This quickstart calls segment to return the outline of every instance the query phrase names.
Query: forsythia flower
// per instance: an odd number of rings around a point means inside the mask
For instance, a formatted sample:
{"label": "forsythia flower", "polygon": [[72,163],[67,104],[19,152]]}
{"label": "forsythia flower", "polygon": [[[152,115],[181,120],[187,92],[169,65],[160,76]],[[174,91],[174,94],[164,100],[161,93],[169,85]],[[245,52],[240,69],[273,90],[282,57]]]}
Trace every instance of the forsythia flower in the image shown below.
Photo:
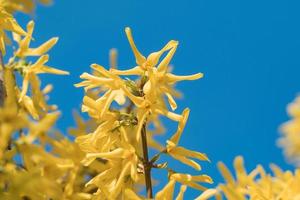
{"label": "forsythia flower", "polygon": [[[33,39],[34,21],[27,23],[27,33],[20,27],[12,15],[17,11],[29,13],[35,9],[35,0],[0,0],[0,159],[0,199],[13,200],[17,199],[44,200],[55,199],[68,200],[150,200],[183,200],[187,189],[191,188],[203,192],[195,200],[205,200],[213,198],[220,200],[224,198],[231,200],[292,200],[300,199],[300,168],[293,171],[283,171],[273,163],[270,167],[273,173],[267,173],[259,164],[254,170],[247,172],[244,166],[243,158],[239,156],[234,161],[234,176],[223,163],[217,163],[225,182],[210,190],[205,185],[213,183],[212,178],[204,174],[193,175],[178,171],[168,162],[164,162],[162,155],[168,156],[199,171],[201,167],[197,161],[209,161],[206,154],[190,150],[179,145],[190,111],[187,107],[181,114],[176,114],[177,104],[175,100],[181,94],[174,88],[177,82],[185,80],[195,80],[203,77],[202,73],[184,76],[174,75],[171,71],[170,63],[178,46],[178,41],[171,40],[162,49],[147,56],[142,55],[135,44],[130,28],[124,29],[135,58],[135,63],[132,68],[124,70],[117,68],[117,52],[114,48],[110,52],[110,70],[98,64],[91,64],[92,73],[84,73],[79,77],[84,80],[74,86],[84,87],[85,93],[81,109],[91,118],[84,121],[78,114],[74,116],[77,127],[70,129],[67,135],[57,131],[54,127],[60,115],[56,106],[47,104],[48,94],[52,89],[52,85],[47,85],[42,89],[38,74],[45,73],[65,75],[69,73],[46,65],[49,59],[47,53],[59,40],[55,37],[34,48],[30,44]],[[283,136],[278,140],[288,158],[300,164],[300,96],[288,108],[288,112],[292,119],[281,127]],[[178,123],[177,130],[163,145],[156,140],[155,136],[165,132],[160,119],[161,115]],[[166,183],[157,193],[153,194],[152,182],[156,182],[151,175],[152,169],[166,170],[168,174]],[[6,46],[11,42],[6,33],[12,32],[14,42],[18,44],[7,64],[2,61]],[[37,0],[43,4],[49,4],[52,0]],[[22,86],[18,85],[18,72],[21,76]],[[35,61],[28,57],[38,57]],[[145,187],[146,196],[141,188]]]}
{"label": "forsythia flower", "polygon": [[243,158],[239,156],[234,161],[234,165],[236,173],[236,177],[235,179],[226,166],[222,163],[218,164],[219,169],[226,182],[227,183],[221,184],[215,189],[210,189],[206,191],[196,199],[199,200],[205,200],[210,198],[214,196],[218,199],[222,199],[222,193],[228,200],[244,200],[248,199],[267,200],[276,200],[280,199],[283,200],[298,199],[300,196],[300,190],[299,186],[300,182],[300,172],[297,168],[294,173],[290,171],[282,171],[280,168],[273,164],[270,165],[273,175],[266,173],[262,166],[258,165],[258,166],[248,174],[244,167]]}
{"label": "forsythia flower", "polygon": [[5,53],[5,44],[10,42],[9,41],[9,40],[5,32],[6,31],[10,31],[19,34],[23,36],[27,34],[26,33],[18,24],[11,14],[9,13],[5,10],[0,1],[0,50],[4,55]]}
{"label": "forsythia flower", "polygon": [[14,40],[19,43],[19,48],[15,53],[16,56],[22,58],[28,56],[40,56],[44,54],[48,51],[57,43],[58,39],[57,37],[53,38],[49,40],[43,44],[36,48],[30,48],[30,43],[33,38],[32,36],[34,28],[34,21],[30,21],[27,25],[27,34],[22,40],[19,34],[14,34]]}
{"label": "forsythia flower", "polygon": [[27,26],[27,31],[29,33],[25,36],[23,40],[17,35],[15,35],[14,39],[18,42],[19,46],[19,49],[15,52],[15,56],[24,59],[24,57],[29,56],[41,56],[35,63],[27,65],[17,65],[17,68],[20,69],[24,77],[23,79],[23,83],[22,90],[20,94],[19,101],[22,101],[27,92],[29,84],[29,82],[33,82],[37,74],[46,73],[58,74],[63,75],[69,74],[68,72],[49,67],[45,65],[48,60],[49,60],[49,56],[48,55],[44,55],[47,51],[53,47],[57,41],[57,38],[53,38],[48,41],[40,46],[36,48],[31,48],[29,47],[34,27],[34,21],[30,21]]}
{"label": "forsythia flower", "polygon": [[0,131],[1,135],[0,146],[0,159],[2,159],[6,149],[10,142],[10,139],[14,131],[21,129],[27,125],[28,123],[25,113],[18,113],[18,110],[16,102],[16,96],[14,91],[15,85],[13,77],[13,73],[11,69],[5,69],[4,73],[5,77],[4,84],[6,88],[7,97],[3,107],[1,108],[0,109]]}
{"label": "forsythia flower", "polygon": [[[168,167],[168,163],[157,164],[161,154],[166,154],[200,171],[200,165],[190,158],[208,161],[206,155],[198,152],[192,151],[178,145],[181,136],[189,114],[189,109],[185,109],[181,115],[173,112],[177,107],[173,96],[178,96],[178,92],[173,88],[176,82],[184,80],[194,80],[202,77],[201,73],[188,76],[178,76],[169,72],[169,65],[178,45],[177,41],[171,40],[160,51],[152,53],[146,58],[138,51],[133,40],[130,29],[125,28],[128,40],[136,59],[137,66],[127,70],[120,70],[116,68],[116,52],[112,50],[109,70],[97,64],[92,64],[93,74],[83,73],[80,77],[83,81],[74,86],[79,87],[84,87],[86,95],[83,99],[82,111],[88,113],[90,117],[98,123],[98,127],[89,134],[78,136],[75,141],[86,154],[82,162],[86,166],[90,166],[96,161],[101,161],[106,167],[96,176],[89,181],[86,186],[95,185],[98,189],[94,194],[95,199],[116,199],[120,198],[131,199],[144,199],[136,191],[137,186],[146,184],[147,197],[152,199],[151,168],[166,169],[170,174],[168,184],[155,196],[157,200],[164,199],[168,200],[173,198],[173,191],[176,182],[183,184],[176,199],[182,199],[187,186],[203,191],[207,188],[196,183],[197,182],[212,183],[211,178],[205,175],[191,175],[178,173]],[[154,140],[154,134],[160,133],[162,129],[159,118],[160,114],[178,122],[178,129],[164,147]],[[160,151],[150,159],[148,153],[148,145]],[[123,79],[122,76],[137,76],[138,80]],[[152,130],[148,128],[149,123],[157,129]],[[161,56],[168,51],[166,56],[160,61]]]}
{"label": "forsythia flower", "polygon": [[278,143],[284,150],[284,152],[288,159],[293,161],[296,165],[300,165],[300,97],[297,97],[294,102],[288,105],[287,110],[288,113],[292,119],[281,126],[281,130],[282,134],[281,138],[279,138]]}
{"label": "forsythia flower", "polygon": [[21,94],[20,93],[19,101],[22,101],[23,98],[27,92],[29,84],[30,81],[31,83],[37,74],[46,73],[50,73],[54,74],[65,75],[69,74],[68,72],[60,70],[46,66],[45,63],[49,60],[49,56],[47,55],[43,55],[33,64],[23,69],[24,76]]}
{"label": "forsythia flower", "polygon": [[166,152],[172,157],[198,170],[202,169],[201,168],[199,164],[192,160],[187,157],[195,158],[201,160],[209,161],[209,160],[206,155],[201,153],[189,150],[183,147],[179,147],[177,146],[187,120],[188,119],[189,111],[187,108],[183,113],[182,116],[182,120],[178,123],[178,127],[177,132],[173,135],[171,139],[167,141],[167,143]]}
{"label": "forsythia flower", "polygon": [[[10,13],[12,13],[16,11],[20,11],[26,13],[30,13],[34,10],[36,1],[32,0],[0,0],[0,5],[1,5]],[[49,4],[53,1],[49,0],[39,0],[38,2],[47,5]]]}

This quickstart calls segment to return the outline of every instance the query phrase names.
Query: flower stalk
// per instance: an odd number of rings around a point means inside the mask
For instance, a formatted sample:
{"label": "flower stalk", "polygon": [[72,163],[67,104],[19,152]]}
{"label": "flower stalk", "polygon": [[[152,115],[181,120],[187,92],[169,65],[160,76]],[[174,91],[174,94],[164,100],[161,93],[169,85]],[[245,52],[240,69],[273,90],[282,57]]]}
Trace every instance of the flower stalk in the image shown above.
{"label": "flower stalk", "polygon": [[151,175],[151,170],[152,164],[153,163],[149,162],[148,150],[147,137],[146,126],[146,122],[144,122],[141,132],[142,147],[143,151],[143,155],[144,163],[143,161],[144,169],[145,179],[146,187],[147,197],[149,198],[153,198],[152,186]]}
{"label": "flower stalk", "polygon": [[0,106],[2,107],[4,103],[5,93],[6,95],[4,84],[4,79],[3,75],[4,67],[3,54],[1,50],[0,51]]}

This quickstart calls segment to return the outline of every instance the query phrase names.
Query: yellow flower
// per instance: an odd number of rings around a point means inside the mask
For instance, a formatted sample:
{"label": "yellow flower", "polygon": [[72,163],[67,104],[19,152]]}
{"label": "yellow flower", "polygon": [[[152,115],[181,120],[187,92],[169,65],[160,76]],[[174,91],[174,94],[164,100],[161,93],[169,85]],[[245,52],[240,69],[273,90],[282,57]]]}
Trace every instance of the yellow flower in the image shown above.
{"label": "yellow flower", "polygon": [[15,85],[15,80],[14,80],[12,68],[5,68],[4,71],[4,77],[5,75],[4,83],[5,89],[7,94],[4,102],[4,106],[0,108],[0,130],[1,134],[0,147],[0,162],[3,157],[3,155],[10,142],[13,133],[27,126],[28,125],[28,121],[26,116],[25,113],[19,112],[18,111],[18,106],[16,102]]}
{"label": "yellow flower", "polygon": [[[126,28],[126,33],[136,59],[137,66],[127,70],[118,70],[116,62],[116,51],[110,51],[110,65],[111,69],[107,70],[102,66],[95,64],[90,65],[93,70],[92,74],[84,73],[79,77],[84,80],[74,86],[79,87],[84,87],[86,94],[83,99],[82,112],[87,112],[92,119],[98,124],[97,128],[89,134],[78,136],[75,141],[86,154],[82,162],[85,166],[90,166],[99,160],[107,167],[98,171],[98,175],[94,176],[86,185],[88,187],[95,186],[97,190],[93,195],[98,199],[143,199],[136,191],[136,187],[140,185],[146,185],[148,198],[151,196],[151,183],[150,169],[154,167],[160,169],[166,169],[172,172],[167,163],[161,164],[156,163],[163,152],[178,160],[199,170],[201,166],[191,159],[208,160],[205,154],[188,150],[178,145],[182,133],[190,111],[186,108],[181,115],[173,112],[177,107],[174,97],[179,93],[173,88],[176,82],[183,80],[194,80],[202,77],[201,73],[189,76],[178,76],[170,73],[169,65],[179,43],[172,40],[159,51],[151,54],[146,58],[139,52],[134,43],[130,29]],[[202,190],[207,189],[197,182],[212,183],[211,178],[205,175],[193,176],[186,174],[173,173],[167,185],[156,195],[154,199],[173,199],[175,183],[180,182],[182,186],[177,196],[177,200],[182,199],[187,186]],[[162,115],[179,123],[177,131],[167,142],[166,149],[154,140],[154,135],[164,132],[159,117]],[[160,150],[153,158],[148,158],[148,146]],[[138,76],[136,82],[126,77],[125,81],[122,77],[129,75]],[[160,61],[161,56],[167,51],[167,56]],[[148,125],[153,127],[149,129]]]}
{"label": "yellow flower", "polygon": [[[121,147],[109,152],[99,153],[89,153],[85,156],[88,158],[100,158],[108,161],[111,163],[111,167],[106,170],[95,177],[86,184],[87,185],[94,184],[98,186],[104,188],[102,189],[106,196],[112,199],[115,199],[126,185],[126,180],[124,179],[128,176],[133,180],[137,181],[137,165],[138,159],[135,153],[134,149],[131,145],[124,142]],[[112,185],[108,185],[108,183],[115,183]],[[90,163],[85,163],[88,164]]]}
{"label": "yellow flower", "polygon": [[251,199],[264,200],[276,200],[280,199],[285,200],[296,199],[299,197],[300,191],[299,185],[300,181],[300,172],[297,168],[294,173],[290,171],[282,171],[280,168],[273,164],[269,165],[274,175],[266,173],[262,166],[259,165],[253,170],[249,173],[247,173],[244,167],[243,158],[239,156],[235,158],[234,163],[236,178],[232,175],[226,166],[222,163],[218,164],[219,169],[226,182],[218,185],[216,189],[210,189],[205,192],[198,197],[197,200],[205,200],[209,199],[214,196],[215,196],[217,200],[221,200],[224,195],[226,199],[241,200]]}
{"label": "yellow flower", "polygon": [[38,169],[30,170],[31,171],[25,170],[12,170],[10,166],[6,165],[4,168],[4,173],[2,173],[2,177],[4,177],[4,183],[9,181],[10,185],[5,192],[0,192],[0,199],[14,200],[15,199],[21,199],[25,197],[31,199],[43,199],[47,198],[54,199],[60,199],[62,194],[61,189],[58,184],[54,180],[50,180],[43,176],[41,176]]}
{"label": "yellow flower", "polygon": [[163,189],[158,192],[155,197],[155,200],[173,200],[174,190],[176,182],[181,183],[182,185],[178,194],[176,198],[176,200],[182,200],[183,198],[184,193],[186,190],[187,186],[191,187],[198,190],[204,191],[207,189],[196,182],[210,183],[211,185],[212,181],[212,180],[209,176],[205,175],[192,176],[188,174],[173,173],[170,177],[170,179]]}
{"label": "yellow flower", "polygon": [[[156,200],[173,200],[174,192],[174,190],[176,182],[174,179],[171,179],[165,186],[165,187],[156,194],[155,199]],[[185,186],[187,185],[182,185],[180,188],[180,190],[176,198],[174,199],[179,200],[183,200],[183,197],[187,187]]]}
{"label": "yellow flower", "polygon": [[187,174],[173,173],[175,174],[172,174],[170,179],[172,179],[182,184],[198,190],[205,191],[207,188],[197,183],[198,182],[207,183],[212,184],[213,182],[211,178],[209,176],[205,175],[200,175],[194,176]]}
{"label": "yellow flower", "polygon": [[[14,36],[14,40],[19,43],[19,47],[14,53],[15,56],[10,60],[9,65],[13,66],[15,70],[19,70],[23,76],[23,83],[21,92],[19,95],[19,102],[21,102],[26,94],[30,83],[33,87],[32,88],[32,93],[35,94],[33,99],[33,103],[38,104],[42,109],[47,110],[46,107],[47,107],[44,99],[44,95],[40,90],[40,86],[38,78],[35,75],[43,73],[48,73],[64,75],[69,74],[68,72],[49,67],[45,65],[49,61],[49,56],[44,54],[47,52],[56,44],[58,38],[53,38],[36,48],[30,48],[30,44],[32,37],[34,26],[34,22],[30,21],[27,25],[28,34],[22,39],[21,35],[17,33]],[[31,64],[26,62],[25,58],[28,56],[40,56],[35,63]],[[37,118],[36,113],[32,110],[28,97],[25,103],[27,109],[31,110],[31,112],[35,118]],[[15,61],[16,58],[19,58],[18,62]],[[39,103],[34,100],[38,99]]]}
{"label": "yellow flower", "polygon": [[181,121],[179,121],[178,126],[176,133],[172,136],[170,140],[167,141],[167,145],[166,149],[168,154],[169,155],[175,159],[192,167],[198,170],[202,170],[199,164],[188,158],[195,158],[199,160],[202,160],[209,161],[209,160],[206,155],[202,153],[189,150],[183,147],[179,147],[177,146],[179,142],[181,135],[183,131],[188,118],[189,113],[189,109],[185,109],[183,112]]}
{"label": "yellow flower", "polygon": [[[124,88],[124,84],[122,80],[117,76],[108,71],[103,67],[99,65],[95,64],[94,64],[90,67],[103,76],[99,77],[91,75],[87,73],[84,73],[79,77],[87,80],[80,82],[82,83],[75,84],[76,87],[85,87],[85,91],[98,87],[105,87],[107,90],[102,96],[96,100],[96,103],[100,106],[102,107],[98,109],[101,110],[99,118],[101,119],[103,116],[109,109],[112,102],[115,101],[120,105],[122,105],[125,103]],[[83,111],[87,111],[88,107],[83,106]],[[86,99],[90,97],[85,97]]]}
{"label": "yellow flower", "polygon": [[287,110],[288,114],[292,117],[292,119],[282,125],[280,128],[282,135],[279,139],[278,141],[278,145],[282,147],[287,158],[298,166],[300,163],[300,97],[297,97],[294,101],[288,105]]}
{"label": "yellow flower", "polygon": [[5,45],[9,40],[5,33],[5,31],[9,31],[14,32],[20,35],[26,35],[26,33],[19,25],[13,17],[12,15],[5,11],[5,9],[0,5],[0,50],[4,55],[5,53]]}
{"label": "yellow flower", "polygon": [[96,126],[96,122],[93,120],[92,119],[88,120],[84,120],[78,113],[78,112],[73,111],[73,117],[75,121],[76,125],[76,128],[69,128],[68,130],[69,134],[73,136],[78,137],[87,133],[91,130],[95,130]]}
{"label": "yellow flower", "polygon": [[34,29],[34,21],[30,21],[27,25],[27,34],[22,40],[21,37],[19,35],[15,34],[14,35],[14,39],[17,43],[18,41],[19,46],[18,50],[15,53],[15,55],[21,58],[28,56],[40,56],[46,53],[47,52],[57,43],[58,39],[59,38],[55,37],[49,40],[38,47],[36,48],[30,48],[30,43],[33,38],[32,36]]}
{"label": "yellow flower", "polygon": [[[33,11],[35,9],[35,5],[36,1],[30,0],[0,0],[0,5],[1,5],[10,13],[12,13],[16,11],[20,11],[25,13],[29,13]],[[51,3],[53,1],[49,0],[38,0],[39,3],[47,5]]]}
{"label": "yellow flower", "polygon": [[125,188],[124,196],[125,194],[125,199],[132,200],[141,200],[145,199],[145,198],[138,196],[135,192],[128,188],[126,190]]}
{"label": "yellow flower", "polygon": [[175,180],[171,179],[165,186],[164,188],[157,193],[155,198],[158,200],[169,200],[173,199],[173,195],[176,182]]}
{"label": "yellow flower", "polygon": [[[177,41],[172,40],[163,47],[160,51],[150,54],[146,59],[139,51],[136,46],[132,37],[131,30],[127,27],[125,30],[129,42],[136,59],[137,66],[131,69],[127,70],[122,70],[112,69],[112,72],[119,75],[131,75],[148,76],[148,80],[143,87],[143,91],[147,100],[153,103],[157,98],[161,98],[161,96],[165,94],[172,109],[173,110],[177,109],[177,105],[173,97],[176,93],[172,87],[173,87],[176,82],[186,80],[195,80],[204,76],[200,73],[188,76],[179,76],[169,73],[168,72],[168,67],[173,56],[176,50],[178,43]],[[165,58],[158,64],[159,60],[162,55],[165,51],[169,51]]]}
{"label": "yellow flower", "polygon": [[59,112],[55,112],[53,113],[49,113],[37,123],[34,123],[30,124],[29,129],[29,134],[23,137],[21,137],[21,141],[23,141],[27,143],[32,143],[36,140],[39,135],[47,133],[55,123],[57,120],[60,114]]}
{"label": "yellow flower", "polygon": [[65,71],[49,67],[45,65],[48,60],[49,60],[49,56],[47,55],[43,55],[33,64],[26,67],[23,70],[24,75],[23,79],[22,90],[19,99],[19,101],[22,101],[23,97],[26,95],[28,88],[30,82],[33,81],[35,75],[36,76],[38,74],[45,73],[49,73],[63,75],[67,75],[70,73]]}
{"label": "yellow flower", "polygon": [[207,189],[207,190],[203,192],[200,196],[199,196],[194,200],[206,200],[211,198],[214,197],[217,199],[215,200],[221,200],[222,198],[219,193],[217,189]]}

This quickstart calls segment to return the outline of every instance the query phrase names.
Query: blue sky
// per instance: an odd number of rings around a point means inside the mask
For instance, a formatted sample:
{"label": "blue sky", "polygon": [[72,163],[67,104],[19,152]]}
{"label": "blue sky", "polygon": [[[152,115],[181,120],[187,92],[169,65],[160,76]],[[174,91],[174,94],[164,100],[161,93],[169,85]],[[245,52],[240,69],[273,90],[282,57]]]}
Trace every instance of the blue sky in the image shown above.
{"label": "blue sky", "polygon": [[[60,41],[51,52],[51,65],[71,72],[70,77],[43,76],[43,80],[54,83],[55,88],[50,100],[58,104],[63,113],[57,125],[60,129],[73,125],[71,114],[72,108],[79,108],[83,93],[81,89],[74,89],[73,84],[79,82],[78,76],[85,71],[89,71],[90,63],[108,64],[108,50],[113,47],[119,50],[119,65],[123,68],[134,65],[134,59],[124,33],[124,27],[131,26],[138,47],[145,55],[160,48],[171,39],[179,40],[180,45],[172,63],[175,67],[174,72],[178,74],[204,73],[206,77],[195,82],[184,82],[177,86],[185,95],[184,99],[180,100],[178,113],[188,106],[191,110],[190,118],[181,142],[184,146],[207,153],[213,163],[203,165],[203,172],[212,176],[217,183],[221,179],[216,167],[216,162],[221,160],[230,165],[235,155],[243,155],[246,160],[247,168],[251,169],[261,162],[266,168],[271,161],[287,169],[292,169],[292,165],[286,164],[280,149],[275,146],[279,134],[278,126],[288,119],[285,109],[287,104],[292,101],[300,89],[300,52],[299,1],[258,0],[248,1],[221,0],[161,1],[156,0],[150,1],[133,0],[123,1],[78,1],[57,1],[50,7],[39,7],[33,17],[36,21],[36,31],[35,38],[38,43],[54,36],[60,36]],[[188,190],[187,199],[193,197],[198,193]],[[22,25],[29,19],[19,15]]]}

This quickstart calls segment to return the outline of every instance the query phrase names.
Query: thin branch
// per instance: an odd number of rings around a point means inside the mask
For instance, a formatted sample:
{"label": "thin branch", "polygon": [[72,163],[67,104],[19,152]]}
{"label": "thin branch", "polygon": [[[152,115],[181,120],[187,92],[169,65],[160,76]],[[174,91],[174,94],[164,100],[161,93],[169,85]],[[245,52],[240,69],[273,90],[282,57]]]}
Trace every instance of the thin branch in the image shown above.
{"label": "thin branch", "polygon": [[[153,193],[151,175],[151,169],[153,165],[153,163],[149,161],[148,151],[147,134],[146,128],[147,124],[146,120],[143,122],[139,122],[143,124],[141,132],[142,147],[143,153],[143,162],[145,179],[147,196],[149,198],[153,198]],[[143,89],[145,82],[144,80],[143,82],[143,76],[139,81],[139,87],[141,90],[141,96],[144,96]]]}
{"label": "thin branch", "polygon": [[2,51],[0,49],[0,64],[3,71],[4,68],[4,64]]}
{"label": "thin branch", "polygon": [[4,80],[3,75],[4,75],[3,71],[4,73],[4,64],[2,51],[0,49],[0,70],[1,68],[0,73],[0,106],[1,108],[4,104],[4,100],[6,95],[6,93],[4,85]]}
{"label": "thin branch", "polygon": [[144,163],[143,162],[144,167],[145,179],[147,195],[148,198],[153,198],[152,186],[151,175],[151,170],[152,164],[153,163],[149,162],[148,149],[147,140],[146,125],[146,121],[143,125],[141,132],[142,147],[143,151]]}

